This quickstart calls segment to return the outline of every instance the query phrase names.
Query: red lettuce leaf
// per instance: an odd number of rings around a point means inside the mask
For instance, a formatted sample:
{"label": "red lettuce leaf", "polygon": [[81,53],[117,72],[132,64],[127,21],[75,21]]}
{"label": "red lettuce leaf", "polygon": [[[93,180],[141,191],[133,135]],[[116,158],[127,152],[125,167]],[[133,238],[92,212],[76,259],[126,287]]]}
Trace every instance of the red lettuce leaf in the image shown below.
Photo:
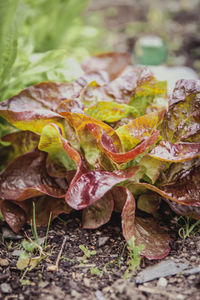
{"label": "red lettuce leaf", "polygon": [[108,73],[111,80],[119,76],[119,75],[127,66],[130,62],[131,58],[130,54],[124,53],[117,53],[112,52],[114,53],[106,53],[93,56],[87,59],[83,62],[81,66],[85,73],[94,73],[98,71],[105,71]]}
{"label": "red lettuce leaf", "polygon": [[64,198],[54,198],[46,195],[39,197],[33,198],[20,202],[10,201],[6,200],[2,201],[1,205],[1,209],[3,216],[5,220],[13,231],[17,233],[27,222],[30,223],[33,217],[33,201],[35,204],[35,220],[37,226],[47,226],[51,215],[51,221],[56,218],[59,214],[64,213],[68,214],[72,210],[65,202]]}
{"label": "red lettuce leaf", "polygon": [[168,234],[164,229],[157,224],[153,218],[141,218],[137,217],[135,221],[135,237],[136,245],[143,245],[145,246],[144,250],[142,250],[140,254],[151,260],[152,259],[161,259],[165,257],[169,254],[170,250],[169,244],[170,238]]}
{"label": "red lettuce leaf", "polygon": [[29,131],[19,131],[21,132],[17,132],[11,133],[3,137],[2,140],[5,142],[9,142],[10,144],[9,148],[7,149],[8,153],[8,157],[7,162],[9,162],[13,160],[17,157],[33,150],[37,148],[39,141],[39,135]]}
{"label": "red lettuce leaf", "polygon": [[127,196],[127,193],[125,188],[121,186],[117,186],[113,188],[112,188],[111,192],[113,197],[114,203],[114,210],[115,212],[119,212],[121,213],[125,204]]}
{"label": "red lettuce leaf", "polygon": [[83,228],[87,228],[94,229],[99,227],[103,225],[109,221],[111,217],[114,205],[113,198],[111,192],[109,191],[100,199],[91,205],[85,208],[84,209],[82,215],[82,224]]}
{"label": "red lettuce leaf", "polygon": [[[62,137],[62,133],[60,128],[55,124],[50,124],[49,126],[53,128],[57,132],[54,132],[53,139],[53,143],[50,144],[51,148],[49,151],[50,152],[52,151],[52,147],[54,147],[54,142],[56,147],[59,144],[55,143],[56,139],[56,134],[59,136],[61,144],[60,147],[62,146],[64,150],[67,154],[75,163],[77,167],[77,170],[71,182],[72,185],[82,174],[83,174],[89,171],[90,168],[87,162],[84,157],[84,156],[71,146],[71,145],[67,140]],[[41,144],[40,142],[40,150],[41,148],[46,151],[47,151],[47,149],[49,141],[47,138],[46,141],[47,144],[45,146],[45,142],[44,140]]]}
{"label": "red lettuce leaf", "polygon": [[200,156],[200,143],[183,143],[173,144],[167,141],[162,141],[150,151],[149,155],[159,160],[173,162],[182,162],[193,159],[194,158],[198,156]]}
{"label": "red lettuce leaf", "polygon": [[[67,108],[72,111],[77,104],[79,95],[82,88],[79,84],[75,82],[70,84],[68,83],[62,83],[44,82],[42,83],[28,87],[17,95],[1,103],[0,104],[0,112],[2,116],[15,126],[23,130],[30,130],[37,133],[40,133],[43,127],[49,123],[52,122],[59,124],[63,124],[63,118],[56,113],[56,108],[59,112],[61,103],[65,100],[71,100],[70,104]],[[75,103],[72,103],[74,99]]]}
{"label": "red lettuce leaf", "polygon": [[164,198],[165,202],[167,202],[170,208],[177,214],[183,216],[187,216],[191,218],[198,219],[200,219],[200,207],[198,207],[190,205],[182,205],[175,202],[168,200],[170,199]]}
{"label": "red lettuce leaf", "polygon": [[45,153],[38,151],[34,151],[18,157],[11,163],[7,167],[0,175],[0,197],[5,200],[9,200],[22,201],[26,199],[45,194],[55,197],[60,198],[64,197],[67,189],[67,183],[65,179],[60,178],[56,179],[51,177],[47,174],[46,167],[46,157]]}
{"label": "red lettuce leaf", "polygon": [[183,168],[177,173],[165,184],[159,186],[159,187],[146,183],[140,183],[134,184],[131,188],[131,184],[129,187],[134,193],[134,188],[135,190],[138,186],[144,188],[149,189],[159,194],[163,197],[183,205],[190,205],[200,207],[200,188],[199,190],[200,182],[200,161],[198,159],[196,164],[189,168]]}
{"label": "red lettuce leaf", "polygon": [[31,199],[24,201],[24,208],[26,211],[27,215],[27,219],[29,223],[33,217],[33,200],[35,203],[36,226],[47,226],[48,224],[49,218],[51,213],[51,221],[55,219],[59,214],[64,213],[68,214],[73,210],[66,203],[64,198],[56,198],[45,195],[43,196],[42,196]]}
{"label": "red lettuce leaf", "polygon": [[169,247],[169,237],[167,233],[163,231],[155,221],[151,218],[145,219],[139,218],[135,218],[135,201],[133,196],[131,192],[126,188],[127,195],[127,199],[122,212],[122,226],[123,234],[126,240],[129,241],[134,237],[136,246],[143,245],[144,247],[140,254],[144,256],[149,259],[161,259],[168,255],[170,250]]}
{"label": "red lettuce leaf", "polygon": [[116,148],[116,151],[121,151],[122,148],[120,139],[119,138],[117,134],[113,128],[99,120],[89,117],[85,115],[74,113],[66,112],[61,113],[61,115],[66,118],[72,128],[73,127],[76,131],[80,139],[87,124],[95,124],[100,126],[111,138],[115,148]]}
{"label": "red lettuce leaf", "polygon": [[150,137],[144,140],[134,148],[131,150],[124,153],[117,153],[115,149],[111,139],[104,131],[101,127],[95,124],[87,124],[87,127],[96,139],[100,149],[104,152],[105,152],[108,157],[113,161],[118,164],[125,163],[137,157],[138,155],[143,153],[157,141],[159,132],[155,131]]}
{"label": "red lettuce leaf", "polygon": [[157,128],[163,119],[163,118],[165,114],[165,110],[161,110],[163,111],[149,113],[133,120],[127,124],[124,125],[120,127],[116,130],[116,132],[120,138],[121,141],[123,146],[126,151],[130,150],[143,140],[148,137],[152,135],[152,134]]}
{"label": "red lettuce leaf", "polygon": [[124,171],[112,171],[114,172],[102,171],[92,170],[89,172],[84,174],[75,181],[71,182],[70,186],[66,194],[65,200],[71,207],[77,210],[83,209],[87,207],[103,197],[108,191],[112,189],[112,187],[132,177],[138,170],[138,168],[131,168]]}
{"label": "red lettuce leaf", "polygon": [[171,142],[174,143],[182,141],[200,142],[200,100],[199,96],[200,90],[200,80],[190,80],[182,79],[177,82],[169,103],[169,108],[162,125],[163,132],[166,139]]}
{"label": "red lettuce leaf", "polygon": [[27,221],[27,217],[25,211],[19,206],[15,203],[11,201],[2,201],[1,204],[0,208],[3,216],[5,220],[12,230],[16,233],[17,233],[20,231]]}

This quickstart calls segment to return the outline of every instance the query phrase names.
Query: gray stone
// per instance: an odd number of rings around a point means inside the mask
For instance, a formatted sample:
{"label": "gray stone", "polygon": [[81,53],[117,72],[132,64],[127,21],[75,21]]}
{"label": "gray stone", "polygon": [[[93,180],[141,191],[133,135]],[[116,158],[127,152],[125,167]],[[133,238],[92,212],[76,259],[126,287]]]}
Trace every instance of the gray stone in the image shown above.
{"label": "gray stone", "polygon": [[200,273],[200,265],[199,267],[195,267],[191,269],[184,270],[182,273],[184,275],[191,275],[195,274]]}
{"label": "gray stone", "polygon": [[175,275],[181,272],[187,268],[188,268],[188,265],[184,263],[176,263],[172,260],[165,260],[167,261],[163,261],[153,266],[147,268],[139,273],[136,277],[136,284],[140,284],[146,282],[151,281],[158,278],[163,277]]}
{"label": "gray stone", "polygon": [[12,292],[12,288],[11,288],[10,284],[6,283],[2,283],[1,286],[1,290],[2,292],[7,294]]}
{"label": "gray stone", "polygon": [[9,240],[20,240],[24,237],[20,235],[15,233],[10,229],[6,227],[3,227],[2,230],[2,235],[4,239]]}
{"label": "gray stone", "polygon": [[99,237],[98,242],[98,247],[100,247],[106,244],[106,243],[109,239],[109,237]]}
{"label": "gray stone", "polygon": [[100,290],[97,290],[95,293],[95,295],[97,299],[98,300],[106,300],[103,294]]}
{"label": "gray stone", "polygon": [[18,256],[19,257],[24,251],[25,250],[21,250],[17,249],[12,252],[12,256]]}
{"label": "gray stone", "polygon": [[190,261],[193,262],[197,260],[197,256],[196,258],[194,255],[190,257]]}

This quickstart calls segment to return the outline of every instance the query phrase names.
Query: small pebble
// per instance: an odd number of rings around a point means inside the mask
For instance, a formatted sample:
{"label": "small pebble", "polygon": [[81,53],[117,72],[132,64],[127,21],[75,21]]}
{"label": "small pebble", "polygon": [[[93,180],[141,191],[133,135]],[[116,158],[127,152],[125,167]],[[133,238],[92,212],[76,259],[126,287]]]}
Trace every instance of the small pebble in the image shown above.
{"label": "small pebble", "polygon": [[98,300],[106,300],[103,294],[100,290],[97,290],[95,293],[95,295],[97,299]]}
{"label": "small pebble", "polygon": [[200,241],[197,241],[196,245],[197,251],[197,253],[200,253]]}
{"label": "small pebble", "polygon": [[191,256],[190,259],[191,263],[192,262],[196,261],[196,256]]}
{"label": "small pebble", "polygon": [[12,252],[12,256],[20,256],[24,251],[25,250],[21,250],[17,249]]}
{"label": "small pebble", "polygon": [[190,280],[193,280],[197,277],[195,275],[191,275],[187,278]]}
{"label": "small pebble", "polygon": [[6,283],[2,283],[0,287],[1,287],[1,290],[2,292],[7,294],[12,292],[12,288],[11,288],[10,284]]}
{"label": "small pebble", "polygon": [[162,287],[166,287],[168,283],[167,279],[163,277],[160,277],[157,283],[157,286]]}
{"label": "small pebble", "polygon": [[98,247],[100,247],[106,244],[106,243],[109,239],[109,237],[99,237],[98,242]]}
{"label": "small pebble", "polygon": [[9,266],[9,261],[6,259],[4,259],[0,258],[0,265],[1,267],[5,267]]}
{"label": "small pebble", "polygon": [[87,287],[91,287],[91,280],[90,279],[85,277],[83,280],[85,286]]}

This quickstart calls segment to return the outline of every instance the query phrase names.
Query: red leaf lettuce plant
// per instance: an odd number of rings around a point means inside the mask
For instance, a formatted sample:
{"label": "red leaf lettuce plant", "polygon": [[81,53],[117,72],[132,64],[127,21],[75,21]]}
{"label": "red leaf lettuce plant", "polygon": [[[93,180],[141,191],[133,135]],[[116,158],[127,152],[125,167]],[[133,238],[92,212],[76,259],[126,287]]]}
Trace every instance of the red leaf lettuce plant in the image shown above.
{"label": "red leaf lettuce plant", "polygon": [[[148,68],[129,66],[130,58],[128,54],[110,53],[91,57],[81,65],[85,75],[71,83],[44,82],[27,88],[12,98],[0,103],[0,114],[18,130],[1,138],[5,148],[2,164],[4,168],[0,175],[0,202],[2,215],[14,232],[18,232],[26,222],[30,222],[32,214],[33,200],[36,206],[36,221],[39,226],[47,225],[50,211],[53,219],[61,213],[69,213],[73,210],[82,210],[82,223],[84,228],[96,228],[108,222],[113,211],[121,212],[123,235],[128,242],[134,237],[135,245],[144,244],[141,254],[149,259],[161,259],[169,253],[169,235],[155,222],[161,196],[176,213],[200,219],[200,159],[200,82],[192,80],[181,80],[177,82],[168,104],[166,82],[157,81]],[[135,214],[138,210],[146,211],[145,219]]]}

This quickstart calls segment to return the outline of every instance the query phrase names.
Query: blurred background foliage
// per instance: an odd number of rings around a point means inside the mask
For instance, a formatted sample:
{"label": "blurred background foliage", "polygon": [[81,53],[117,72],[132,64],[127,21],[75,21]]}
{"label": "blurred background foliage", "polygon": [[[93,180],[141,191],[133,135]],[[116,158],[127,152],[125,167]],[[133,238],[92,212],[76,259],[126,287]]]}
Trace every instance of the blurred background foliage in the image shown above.
{"label": "blurred background foliage", "polygon": [[25,87],[38,82],[48,80],[69,81],[81,75],[81,70],[78,64],[73,58],[80,61],[92,53],[109,50],[105,43],[102,47],[99,39],[104,35],[106,30],[101,21],[98,15],[84,18],[82,13],[88,9],[88,0],[0,0],[0,45],[1,49],[0,56],[0,97],[1,101],[15,94]]}

